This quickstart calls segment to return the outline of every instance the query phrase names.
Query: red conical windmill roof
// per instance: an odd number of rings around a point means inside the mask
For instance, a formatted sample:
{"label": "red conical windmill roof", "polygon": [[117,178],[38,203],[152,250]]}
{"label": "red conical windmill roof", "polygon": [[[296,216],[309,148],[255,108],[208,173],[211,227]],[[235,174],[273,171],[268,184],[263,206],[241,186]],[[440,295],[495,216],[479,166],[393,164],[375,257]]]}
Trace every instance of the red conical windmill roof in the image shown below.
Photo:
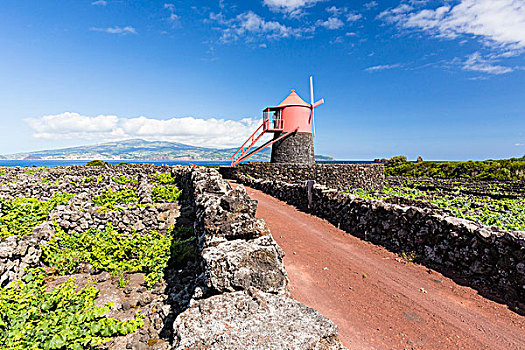
{"label": "red conical windmill roof", "polygon": [[300,96],[296,94],[294,90],[292,90],[292,91],[288,97],[280,103],[278,107],[282,107],[286,106],[295,105],[305,106],[309,107],[310,105],[299,97]]}

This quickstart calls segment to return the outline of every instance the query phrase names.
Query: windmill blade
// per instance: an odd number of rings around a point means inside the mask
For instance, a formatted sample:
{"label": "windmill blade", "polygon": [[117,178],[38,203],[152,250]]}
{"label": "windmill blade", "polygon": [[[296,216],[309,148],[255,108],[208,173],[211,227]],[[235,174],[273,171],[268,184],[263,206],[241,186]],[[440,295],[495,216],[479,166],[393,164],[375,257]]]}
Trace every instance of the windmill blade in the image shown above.
{"label": "windmill blade", "polygon": [[313,84],[313,76],[310,76],[310,89],[311,105],[315,104],[314,103],[314,99]]}
{"label": "windmill blade", "polygon": [[311,120],[312,130],[312,136],[315,136],[314,116],[314,99],[313,80],[313,76],[310,76],[310,90],[311,104],[310,109],[311,107],[311,117],[310,115]]}
{"label": "windmill blade", "polygon": [[312,134],[315,138],[315,132],[314,117],[314,110],[312,107],[311,112],[311,118],[312,130]]}
{"label": "windmill blade", "polygon": [[314,103],[312,107],[315,108],[316,108],[321,105],[324,104],[324,99],[322,99],[320,100],[315,103]]}

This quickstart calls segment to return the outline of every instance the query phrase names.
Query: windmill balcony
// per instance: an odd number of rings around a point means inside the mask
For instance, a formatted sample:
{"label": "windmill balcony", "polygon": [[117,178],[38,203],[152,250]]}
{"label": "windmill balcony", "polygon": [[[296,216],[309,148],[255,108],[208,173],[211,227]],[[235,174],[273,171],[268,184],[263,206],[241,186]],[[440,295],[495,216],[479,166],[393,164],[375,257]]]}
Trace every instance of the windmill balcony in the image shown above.
{"label": "windmill balcony", "polygon": [[281,117],[281,115],[280,110],[278,111],[264,111],[263,114],[263,128],[264,132],[279,132],[283,131],[284,127],[284,121]]}

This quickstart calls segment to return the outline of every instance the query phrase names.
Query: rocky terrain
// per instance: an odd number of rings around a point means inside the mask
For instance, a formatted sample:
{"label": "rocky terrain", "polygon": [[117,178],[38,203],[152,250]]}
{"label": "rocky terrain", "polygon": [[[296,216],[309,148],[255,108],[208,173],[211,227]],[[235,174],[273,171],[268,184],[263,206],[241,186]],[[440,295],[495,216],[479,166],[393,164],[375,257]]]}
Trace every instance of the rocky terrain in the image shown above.
{"label": "rocky terrain", "polygon": [[34,342],[47,349],[100,347],[110,349],[213,349],[236,348],[259,349],[341,349],[336,326],[317,312],[291,299],[287,287],[288,280],[282,260],[283,253],[272,237],[264,220],[254,218],[257,203],[250,199],[242,186],[234,189],[213,169],[143,165],[127,165],[107,167],[30,168],[0,168],[0,315],[0,347],[18,349],[30,348]]}

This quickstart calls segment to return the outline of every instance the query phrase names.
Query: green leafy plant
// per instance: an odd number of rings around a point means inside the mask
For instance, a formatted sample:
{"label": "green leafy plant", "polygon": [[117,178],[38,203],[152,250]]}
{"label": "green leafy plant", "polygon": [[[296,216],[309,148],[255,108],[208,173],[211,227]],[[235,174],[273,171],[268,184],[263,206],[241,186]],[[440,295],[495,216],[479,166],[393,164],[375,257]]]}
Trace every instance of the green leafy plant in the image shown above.
{"label": "green leafy plant", "polygon": [[113,190],[112,188],[107,188],[109,189],[104,191],[99,195],[92,195],[92,200],[95,205],[99,206],[103,209],[111,210],[115,210],[117,205],[127,203],[132,203],[138,201],[139,197],[134,189],[128,188],[118,191]]}
{"label": "green leafy plant", "polygon": [[486,196],[480,196],[466,195],[462,193],[460,187],[450,191],[445,191],[441,189],[425,190],[421,190],[411,187],[388,187],[380,190],[356,189],[351,189],[346,192],[363,198],[372,200],[385,199],[397,197],[404,198],[417,202],[429,203],[455,217],[466,219],[485,225],[492,225],[500,227],[504,229],[521,231],[525,229],[525,203],[522,198],[513,199],[507,198],[497,199]]}
{"label": "green leafy plant", "polygon": [[163,184],[175,184],[176,182],[175,178],[173,178],[171,173],[169,172],[165,173],[156,173],[155,176],[156,178],[158,183]]}
{"label": "green leafy plant", "polygon": [[176,202],[180,196],[183,190],[178,190],[177,185],[167,185],[165,186],[160,186],[152,188],[152,200],[155,202]]}
{"label": "green leafy plant", "polygon": [[105,178],[105,174],[103,173],[99,175],[96,181],[97,184],[102,182],[104,179]]}
{"label": "green leafy plant", "polygon": [[61,274],[70,274],[75,273],[80,264],[87,263],[91,264],[94,268],[110,272],[114,276],[122,277],[125,272],[144,272],[147,285],[150,287],[162,277],[172,250],[184,259],[187,257],[188,252],[183,248],[189,238],[180,238],[179,229],[170,229],[166,235],[155,231],[145,234],[138,234],[118,233],[109,222],[104,231],[90,229],[84,232],[73,232],[67,233],[59,227],[55,227],[56,233],[50,240],[48,244],[43,246],[43,260],[49,266],[54,268]]}
{"label": "green leafy plant", "polygon": [[39,169],[31,169],[33,170],[28,170],[23,173],[30,175],[34,175],[38,173],[39,171]]}
{"label": "green leafy plant", "polygon": [[171,250],[171,254],[172,262],[175,266],[180,266],[185,265],[186,261],[191,260],[194,256],[195,252],[195,248],[192,243],[195,240],[193,228],[183,227],[179,227],[171,230],[171,234],[172,238],[170,252]]}
{"label": "green leafy plant", "polygon": [[82,185],[90,183],[94,181],[95,181],[94,177],[86,177],[81,180],[82,181],[77,182],[73,181],[70,180],[69,182],[72,186],[76,187]]}
{"label": "green leafy plant", "polygon": [[112,179],[115,183],[122,184],[133,184],[138,183],[136,176],[132,176],[122,175],[121,176],[117,176],[112,178]]}
{"label": "green leafy plant", "polygon": [[6,171],[2,170],[0,170],[0,176],[6,175],[8,173]]}
{"label": "green leafy plant", "polygon": [[67,193],[55,193],[53,197],[46,201],[42,201],[32,198],[22,198],[11,200],[0,198],[1,211],[0,222],[0,239],[4,239],[9,236],[17,236],[20,238],[26,235],[32,234],[32,229],[47,220],[50,212],[59,205],[66,205],[74,195]]}
{"label": "green leafy plant", "polygon": [[144,325],[144,318],[138,311],[134,319],[124,322],[103,316],[112,308],[112,302],[102,307],[98,307],[95,300],[99,293],[94,283],[90,284],[80,290],[72,278],[56,287],[51,291],[46,291],[45,274],[42,269],[34,269],[28,271],[23,280],[11,283],[8,287],[0,289],[0,348],[16,350],[35,349],[71,349],[75,350],[96,348],[99,344],[109,341],[112,337],[132,333]]}
{"label": "green leafy plant", "polygon": [[390,159],[387,164],[385,171],[386,176],[434,177],[435,178],[468,178],[488,180],[499,180],[508,179],[525,180],[525,161],[518,159],[477,161],[457,162],[444,162],[440,163],[434,162],[414,163],[406,161],[406,157],[398,156]]}

